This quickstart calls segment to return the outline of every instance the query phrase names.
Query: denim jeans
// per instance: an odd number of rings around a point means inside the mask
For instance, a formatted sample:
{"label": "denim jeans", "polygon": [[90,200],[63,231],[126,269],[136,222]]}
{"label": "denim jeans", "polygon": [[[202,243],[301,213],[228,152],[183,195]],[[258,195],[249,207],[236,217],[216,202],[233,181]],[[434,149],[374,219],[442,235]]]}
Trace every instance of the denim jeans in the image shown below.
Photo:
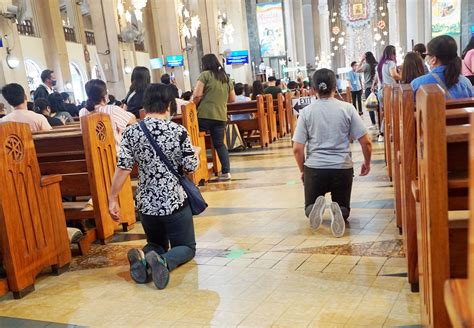
{"label": "denim jeans", "polygon": [[[363,113],[362,106],[362,90],[358,90],[360,91],[351,91],[352,99],[353,106],[357,108],[358,110],[359,114]],[[356,106],[357,104],[357,107]]]}
{"label": "denim jeans", "polygon": [[[376,124],[375,115],[376,111],[374,110],[370,111],[369,110],[369,114],[371,121],[371,122],[374,126]],[[371,88],[366,88],[365,91],[365,98],[367,101],[367,99],[371,93]]]}
{"label": "denim jeans", "polygon": [[305,205],[305,213],[308,217],[317,197],[323,196],[329,191],[331,194],[332,201],[337,203],[340,207],[344,219],[348,219],[350,212],[350,202],[353,179],[354,171],[353,169],[317,169],[304,166],[304,183]]}
{"label": "denim jeans", "polygon": [[217,153],[222,166],[222,174],[230,173],[230,162],[228,150],[224,142],[226,125],[227,122],[215,120],[198,118],[199,129],[202,131],[209,131],[211,136],[212,141]]}
{"label": "denim jeans", "polygon": [[140,213],[141,222],[147,238],[147,244],[143,249],[145,254],[153,250],[160,255],[166,260],[170,271],[174,269],[178,266],[191,260],[195,256],[196,245],[193,221],[192,213],[189,204],[174,213],[166,216],[151,216]]}

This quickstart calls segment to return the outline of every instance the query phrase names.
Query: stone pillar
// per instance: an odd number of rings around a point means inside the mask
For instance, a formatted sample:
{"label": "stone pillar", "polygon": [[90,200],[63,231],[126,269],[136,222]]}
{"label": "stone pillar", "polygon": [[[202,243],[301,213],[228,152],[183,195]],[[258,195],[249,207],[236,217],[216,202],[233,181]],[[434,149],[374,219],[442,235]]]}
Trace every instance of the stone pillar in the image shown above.
{"label": "stone pillar", "polygon": [[387,11],[388,9],[389,21],[389,43],[392,45],[400,44],[400,37],[398,29],[398,18],[399,20],[398,11],[397,0],[388,0]]}
{"label": "stone pillar", "polygon": [[319,29],[321,50],[320,54],[324,52],[325,56],[331,53],[331,49],[329,25],[329,15],[328,0],[319,0],[318,8],[320,25]]}
{"label": "stone pillar", "polygon": [[[159,57],[163,58],[163,54],[161,46],[160,27],[160,21],[158,20],[159,4],[159,0],[148,0],[146,8],[144,10],[144,21],[146,32],[145,38],[146,46],[149,52],[151,58],[155,58]],[[152,81],[156,82],[160,82],[160,77],[164,70],[165,69],[152,69],[151,72],[152,77]]]}
{"label": "stone pillar", "polygon": [[[248,30],[248,36],[250,51],[250,65],[256,65],[258,71],[258,66],[260,62],[261,57],[257,22],[256,15],[256,0],[245,0],[245,5],[247,22]],[[254,78],[255,68],[252,66],[253,80]]]}
{"label": "stone pillar", "polygon": [[65,38],[60,12],[59,0],[38,0],[32,2],[32,5],[37,6],[36,10],[38,22],[41,29],[41,33],[47,66],[54,71],[57,78],[57,90],[63,90],[65,84],[71,82],[71,73],[69,67],[69,62]]}
{"label": "stone pillar", "polygon": [[298,60],[300,66],[306,66],[305,33],[303,13],[303,5],[302,0],[293,0],[293,20],[295,36],[295,43],[297,58],[297,62]]}
{"label": "stone pillar", "polygon": [[117,23],[118,19],[117,15],[116,0],[97,0],[95,1],[89,1],[89,6],[96,44],[97,52],[103,68],[108,88],[110,92],[118,97],[126,95],[126,89],[124,79],[124,65],[118,39],[119,32]]}
{"label": "stone pillar", "polygon": [[290,63],[289,61],[287,66],[292,67],[296,66],[296,62],[298,61],[297,56],[297,52],[295,43],[296,39],[295,33],[294,22],[293,5],[292,0],[284,0],[283,3],[284,12],[283,14],[284,18],[286,39],[287,57],[292,59]]}
{"label": "stone pillar", "polygon": [[406,12],[407,14],[406,7],[406,0],[398,0],[397,2],[398,16],[398,30],[400,41],[400,45],[403,49],[406,54],[407,51],[411,51],[411,42],[410,40],[410,44],[408,47],[407,40],[407,21]]}
{"label": "stone pillar", "polygon": [[[313,29],[314,49],[315,57],[320,55],[321,50],[321,46],[320,27],[321,29],[320,22],[320,18],[319,14],[318,7],[319,0],[312,0],[311,3],[312,9],[311,11],[312,15]],[[316,58],[312,58],[313,64],[315,59]]]}
{"label": "stone pillar", "polygon": [[216,0],[197,0],[198,6],[198,14],[200,19],[201,25],[201,31],[202,45],[204,54],[213,53],[216,55],[219,55],[219,51],[217,25],[218,13]]}
{"label": "stone pillar", "polygon": [[86,56],[86,50],[88,54],[87,46],[87,42],[82,15],[80,2],[73,0],[67,0],[66,5],[68,16],[74,28],[75,33],[77,41],[82,44],[85,58],[87,78],[91,78],[90,54],[88,59]]}

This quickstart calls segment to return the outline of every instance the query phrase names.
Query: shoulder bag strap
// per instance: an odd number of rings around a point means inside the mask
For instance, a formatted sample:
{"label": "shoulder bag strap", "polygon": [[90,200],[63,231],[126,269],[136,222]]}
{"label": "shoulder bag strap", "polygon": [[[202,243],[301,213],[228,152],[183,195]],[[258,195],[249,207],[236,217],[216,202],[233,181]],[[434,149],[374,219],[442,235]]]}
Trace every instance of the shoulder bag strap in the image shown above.
{"label": "shoulder bag strap", "polygon": [[160,158],[162,162],[166,165],[169,171],[174,175],[180,179],[181,177],[177,171],[175,169],[164,153],[163,153],[155,139],[152,136],[144,121],[140,121],[139,124],[140,127],[144,133],[146,137],[154,149],[156,153]]}
{"label": "shoulder bag strap", "polygon": [[447,87],[440,77],[437,73],[432,73],[433,76],[437,82],[445,92],[448,98],[449,99],[453,99],[453,97],[451,93],[449,91]]}

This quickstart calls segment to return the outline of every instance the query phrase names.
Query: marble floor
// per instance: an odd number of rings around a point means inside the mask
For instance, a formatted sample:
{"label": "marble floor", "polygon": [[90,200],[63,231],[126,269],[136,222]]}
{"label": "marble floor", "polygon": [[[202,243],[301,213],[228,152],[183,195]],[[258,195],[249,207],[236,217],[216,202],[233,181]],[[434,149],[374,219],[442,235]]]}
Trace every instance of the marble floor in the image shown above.
{"label": "marble floor", "polygon": [[[174,271],[167,289],[160,291],[155,289],[153,284],[137,285],[131,281],[125,256],[129,247],[145,245],[144,235],[139,223],[131,232],[118,234],[112,243],[105,246],[96,245],[89,256],[74,258],[70,271],[59,276],[42,275],[38,279],[35,292],[20,300],[0,299],[0,316],[44,321],[53,323],[95,327],[354,327],[385,327],[419,325],[419,295],[412,293],[406,279],[406,267],[401,238],[395,225],[393,210],[393,190],[387,179],[384,165],[382,144],[374,143],[372,171],[368,177],[355,177],[353,189],[351,217],[344,237],[336,239],[331,235],[327,213],[322,227],[317,231],[312,231],[303,212],[303,190],[292,154],[290,140],[286,137],[262,151],[258,149],[232,154],[231,160],[233,180],[227,183],[212,182],[202,189],[210,208],[195,220],[198,248],[196,259]],[[356,142],[353,149],[356,170],[360,169],[362,155]]]}

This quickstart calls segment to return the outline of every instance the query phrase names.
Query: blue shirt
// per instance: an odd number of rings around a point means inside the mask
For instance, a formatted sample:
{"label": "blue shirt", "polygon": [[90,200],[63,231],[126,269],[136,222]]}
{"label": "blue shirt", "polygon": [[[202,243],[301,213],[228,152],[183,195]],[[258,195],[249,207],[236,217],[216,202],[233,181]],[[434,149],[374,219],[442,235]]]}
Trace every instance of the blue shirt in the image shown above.
{"label": "blue shirt", "polygon": [[360,74],[353,71],[350,71],[348,74],[348,80],[350,81],[351,85],[352,91],[358,91],[362,90]]}
{"label": "blue shirt", "polygon": [[[474,92],[473,87],[470,81],[464,76],[460,75],[458,83],[449,88],[449,91],[454,99],[468,98],[474,96]],[[437,80],[433,77],[433,73],[436,73],[445,84],[445,80],[444,73],[445,66],[440,66],[434,68],[431,72],[415,79],[411,83],[412,87],[416,97],[416,92],[422,85],[431,84],[437,84]]]}

